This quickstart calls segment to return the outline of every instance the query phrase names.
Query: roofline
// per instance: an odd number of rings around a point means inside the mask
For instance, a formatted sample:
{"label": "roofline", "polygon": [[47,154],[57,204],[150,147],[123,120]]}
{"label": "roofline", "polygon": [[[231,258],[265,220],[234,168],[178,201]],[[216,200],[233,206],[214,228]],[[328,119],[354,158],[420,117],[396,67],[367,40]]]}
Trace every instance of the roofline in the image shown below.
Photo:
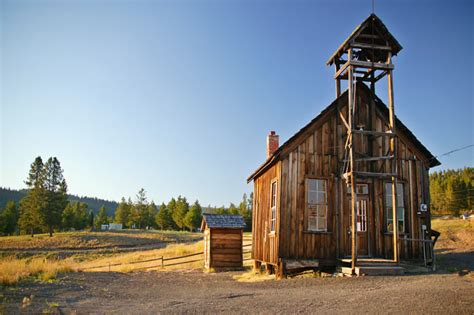
{"label": "roofline", "polygon": [[[319,120],[328,112],[333,108],[338,101],[347,95],[348,91],[347,89],[329,105],[325,108],[313,119],[285,142],[259,167],[247,178],[247,183],[249,183],[270,167],[274,165],[274,163],[280,160],[281,152],[296,138],[306,130],[314,123]],[[406,133],[410,141],[424,154],[430,158],[422,162],[429,162],[428,166],[431,168],[437,166],[441,165],[441,162],[430,152],[402,122],[399,118],[395,115],[397,129],[401,129],[402,132]],[[374,93],[364,83],[360,83],[364,88],[374,96],[375,100],[379,105],[379,107],[383,108],[388,111],[387,105]]]}
{"label": "roofline", "polygon": [[395,49],[392,51],[392,55],[397,55],[399,51],[403,48],[393,35],[390,33],[385,25],[378,16],[372,13],[360,24],[356,27],[353,31],[336,50],[331,56],[326,63],[328,66],[334,64],[334,59],[338,56],[341,51],[347,50],[346,46],[348,45],[351,39],[364,25],[370,21],[370,19],[374,19],[381,24],[381,27],[385,28],[388,36],[393,42]]}

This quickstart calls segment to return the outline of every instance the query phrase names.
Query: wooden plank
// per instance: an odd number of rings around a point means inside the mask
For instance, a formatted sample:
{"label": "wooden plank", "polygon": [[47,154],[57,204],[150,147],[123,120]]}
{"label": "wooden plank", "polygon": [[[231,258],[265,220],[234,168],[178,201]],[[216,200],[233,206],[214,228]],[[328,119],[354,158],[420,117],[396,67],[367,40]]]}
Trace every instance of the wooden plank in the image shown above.
{"label": "wooden plank", "polygon": [[393,49],[389,46],[378,45],[374,44],[370,44],[358,42],[352,42],[351,44],[350,42],[350,46],[356,48],[370,49],[381,50],[387,50],[389,51]]}
{"label": "wooden plank", "polygon": [[[393,251],[394,261],[399,262],[398,243],[399,233],[398,229],[397,208],[397,178],[395,174],[392,178],[392,196],[393,218]],[[395,122],[394,104],[393,85],[393,72],[389,70],[388,75],[388,97],[389,117],[390,129],[394,134],[396,129]],[[396,147],[395,138],[390,138],[390,153],[397,158],[397,152]],[[397,163],[392,163],[392,173],[397,174]],[[387,63],[391,64],[391,52],[388,53]]]}
{"label": "wooden plank", "polygon": [[211,240],[241,240],[241,235],[235,234],[219,234],[213,233],[211,237]]}
{"label": "wooden plank", "polygon": [[395,137],[396,135],[395,133],[389,132],[372,131],[368,130],[361,130],[355,129],[351,131],[354,133],[359,134],[360,134],[376,136],[380,136]]}
{"label": "wooden plank", "polygon": [[373,68],[381,70],[392,70],[394,69],[394,65],[390,62],[386,63],[373,62],[369,62],[356,60],[352,60],[349,62],[353,67]]}

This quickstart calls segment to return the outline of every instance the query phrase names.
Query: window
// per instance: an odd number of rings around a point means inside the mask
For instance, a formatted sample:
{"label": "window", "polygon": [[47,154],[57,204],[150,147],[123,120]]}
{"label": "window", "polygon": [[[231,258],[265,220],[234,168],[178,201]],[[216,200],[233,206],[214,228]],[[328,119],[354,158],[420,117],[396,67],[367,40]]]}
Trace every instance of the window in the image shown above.
{"label": "window", "polygon": [[[402,183],[398,183],[396,188],[397,192],[397,209],[398,231],[401,233],[405,232],[405,225],[404,221],[405,217],[404,192],[404,188]],[[385,198],[386,220],[386,232],[393,232],[393,218],[392,195],[392,183],[385,183]]]}
{"label": "window", "polygon": [[317,231],[315,232],[327,231],[327,185],[326,180],[320,179],[307,179],[306,182],[307,210],[307,227],[308,231]]}
{"label": "window", "polygon": [[275,231],[276,223],[276,214],[277,194],[277,181],[275,181],[271,183],[271,218],[270,231],[273,232]]}

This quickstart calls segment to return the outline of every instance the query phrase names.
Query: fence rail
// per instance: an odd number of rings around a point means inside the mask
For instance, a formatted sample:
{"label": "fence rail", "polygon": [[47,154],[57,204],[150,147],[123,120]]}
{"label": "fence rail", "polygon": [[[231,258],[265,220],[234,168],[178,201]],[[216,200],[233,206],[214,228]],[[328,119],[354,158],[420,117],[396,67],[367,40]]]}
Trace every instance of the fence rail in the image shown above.
{"label": "fence rail", "polygon": [[[104,268],[108,268],[110,272],[111,267],[115,267],[125,265],[131,265],[138,264],[155,261],[162,261],[159,265],[148,266],[136,268],[134,270],[152,269],[152,268],[172,266],[191,263],[201,261],[201,259],[190,260],[168,264],[165,264],[165,262],[191,257],[200,256],[198,255],[203,255],[203,252],[198,252],[196,253],[188,254],[180,256],[170,257],[165,258],[164,256],[156,258],[148,259],[137,261],[128,262],[120,263],[111,263],[104,265],[94,266],[82,268],[79,270],[90,270]],[[251,253],[251,249],[246,251],[244,249],[241,254],[246,254]],[[247,244],[242,247],[247,247],[253,244]],[[251,258],[247,258],[243,261],[249,260]]]}

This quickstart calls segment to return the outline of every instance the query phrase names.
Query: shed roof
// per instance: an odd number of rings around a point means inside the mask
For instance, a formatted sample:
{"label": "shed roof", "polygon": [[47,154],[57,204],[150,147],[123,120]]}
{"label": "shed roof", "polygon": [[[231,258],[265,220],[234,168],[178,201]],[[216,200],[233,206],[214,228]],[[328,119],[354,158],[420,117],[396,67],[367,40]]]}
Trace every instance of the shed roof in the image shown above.
{"label": "shed roof", "polygon": [[[256,170],[248,177],[247,182],[250,182],[260,175],[275,163],[281,159],[281,154],[284,149],[290,145],[290,144],[315,123],[319,120],[328,112],[334,109],[339,100],[343,98],[347,98],[347,90],[337,98],[328,106],[324,109],[312,120],[284,143]],[[427,158],[425,161],[429,167],[434,167],[442,164],[439,161],[416,137],[395,115],[397,132],[403,132],[408,138]],[[362,82],[358,82],[357,85],[362,88],[363,92],[367,94],[374,100],[376,105],[387,118],[388,116],[388,108],[378,96],[370,90],[370,88]]]}
{"label": "shed roof", "polygon": [[203,214],[203,220],[209,228],[234,228],[239,229],[245,227],[245,221],[241,215],[232,215],[210,214]]}

